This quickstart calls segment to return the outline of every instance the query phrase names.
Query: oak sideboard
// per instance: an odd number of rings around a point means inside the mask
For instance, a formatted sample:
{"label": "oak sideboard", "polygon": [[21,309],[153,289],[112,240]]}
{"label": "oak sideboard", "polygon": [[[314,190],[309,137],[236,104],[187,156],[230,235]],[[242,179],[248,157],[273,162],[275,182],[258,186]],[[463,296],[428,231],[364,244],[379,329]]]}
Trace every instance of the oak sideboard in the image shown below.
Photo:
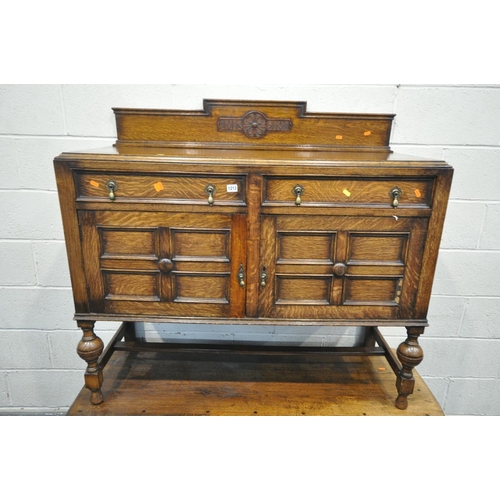
{"label": "oak sideboard", "polygon": [[[75,320],[84,333],[76,351],[87,363],[85,382],[93,404],[102,404],[102,368],[115,350],[160,349],[163,345],[136,340],[133,325],[138,322],[164,322],[251,325],[362,326],[362,338],[352,346],[321,348],[342,355],[384,355],[395,373],[395,406],[405,410],[414,387],[413,369],[424,359],[419,337],[424,331],[453,171],[445,162],[392,153],[389,143],[394,114],[309,113],[304,102],[276,101],[204,100],[202,111],[113,108],[117,126],[117,142],[110,147],[80,152],[64,152],[54,160],[75,308]],[[408,338],[393,352],[378,327],[405,326]],[[119,321],[123,323],[107,347],[94,332],[95,321]],[[289,348],[290,353],[307,352],[310,347]]]}

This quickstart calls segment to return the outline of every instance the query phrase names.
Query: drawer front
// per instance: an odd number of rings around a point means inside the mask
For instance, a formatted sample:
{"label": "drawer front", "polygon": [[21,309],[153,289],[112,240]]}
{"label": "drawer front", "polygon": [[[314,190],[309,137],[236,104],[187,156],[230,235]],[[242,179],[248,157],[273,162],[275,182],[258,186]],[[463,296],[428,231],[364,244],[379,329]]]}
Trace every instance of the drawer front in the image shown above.
{"label": "drawer front", "polygon": [[395,187],[402,192],[397,196],[398,206],[409,208],[427,208],[431,206],[433,178],[370,178],[366,179],[338,178],[315,179],[311,178],[287,178],[267,177],[265,180],[264,205],[275,205],[279,204],[309,206],[342,206],[351,205],[364,206],[368,205],[383,208],[391,208],[395,198],[391,193]]}
{"label": "drawer front", "polygon": [[108,199],[110,194],[109,181],[113,181],[116,187],[112,190],[115,202],[124,201],[149,201],[175,203],[209,204],[210,191],[212,191],[213,204],[236,205],[245,205],[245,176],[193,176],[130,174],[100,173],[84,172],[75,174],[75,179],[77,191],[77,199],[82,201],[92,199],[102,201]]}

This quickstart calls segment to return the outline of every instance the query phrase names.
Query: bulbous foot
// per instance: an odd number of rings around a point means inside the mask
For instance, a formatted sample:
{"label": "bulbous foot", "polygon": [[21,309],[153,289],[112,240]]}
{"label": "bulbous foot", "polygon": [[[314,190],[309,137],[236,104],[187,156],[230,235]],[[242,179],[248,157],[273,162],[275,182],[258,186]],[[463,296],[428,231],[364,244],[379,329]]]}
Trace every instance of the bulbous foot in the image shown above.
{"label": "bulbous foot", "polygon": [[397,350],[397,355],[402,367],[397,377],[396,385],[398,392],[398,396],[394,405],[399,409],[403,410],[408,407],[407,397],[413,393],[415,382],[412,371],[423,359],[423,351],[418,342],[418,338],[424,331],[424,327],[407,327],[407,338],[404,342],[400,344]]}
{"label": "bulbous foot", "polygon": [[95,321],[78,321],[77,324],[83,331],[83,336],[78,345],[77,350],[78,355],[87,363],[87,368],[85,374],[85,386],[91,391],[90,402],[96,405],[103,402],[103,396],[101,390],[103,379],[101,367],[98,361],[103,349],[104,345],[101,339],[95,335],[93,329]]}

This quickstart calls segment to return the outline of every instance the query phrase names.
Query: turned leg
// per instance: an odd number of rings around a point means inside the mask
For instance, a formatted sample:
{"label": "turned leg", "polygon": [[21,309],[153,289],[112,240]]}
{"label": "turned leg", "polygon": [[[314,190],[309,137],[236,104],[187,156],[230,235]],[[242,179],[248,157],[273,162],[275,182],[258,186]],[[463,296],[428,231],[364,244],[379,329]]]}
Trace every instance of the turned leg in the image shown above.
{"label": "turned leg", "polygon": [[404,342],[400,344],[397,350],[397,355],[402,365],[402,367],[397,377],[396,385],[398,392],[398,396],[396,400],[395,406],[400,409],[406,409],[408,405],[407,397],[413,393],[415,382],[412,371],[423,359],[423,351],[418,342],[418,338],[424,331],[424,327],[407,327],[407,338]]}
{"label": "turned leg", "polygon": [[78,355],[88,364],[85,374],[85,385],[91,392],[91,396],[90,400],[92,404],[100,404],[103,400],[101,389],[103,379],[101,367],[98,361],[104,346],[102,340],[96,336],[93,329],[96,321],[77,321],[77,326],[83,330],[83,336],[78,345],[77,350]]}

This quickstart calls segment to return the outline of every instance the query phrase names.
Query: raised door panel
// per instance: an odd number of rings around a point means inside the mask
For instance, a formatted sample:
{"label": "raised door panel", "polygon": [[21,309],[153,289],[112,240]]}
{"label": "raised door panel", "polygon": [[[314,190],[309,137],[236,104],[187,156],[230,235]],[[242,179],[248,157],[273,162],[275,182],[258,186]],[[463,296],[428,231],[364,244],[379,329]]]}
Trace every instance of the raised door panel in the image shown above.
{"label": "raised door panel", "polygon": [[245,245],[246,221],[243,215],[140,213],[128,212],[84,211],[79,214],[83,248],[92,312],[127,315],[209,316],[225,316],[240,317],[244,315],[244,288],[239,285],[237,274],[240,266],[245,267]]}
{"label": "raised door panel", "polygon": [[347,241],[345,264],[347,272],[344,277],[342,301],[342,305],[363,305],[398,306],[401,300],[402,289],[408,253],[408,244],[410,237],[410,230],[384,231],[375,230],[369,231],[347,231],[345,236]]}
{"label": "raised door panel", "polygon": [[261,260],[267,279],[260,291],[260,314],[265,317],[327,319],[385,319],[410,318],[417,291],[421,259],[426,233],[427,219],[380,217],[266,216],[262,222]]}

